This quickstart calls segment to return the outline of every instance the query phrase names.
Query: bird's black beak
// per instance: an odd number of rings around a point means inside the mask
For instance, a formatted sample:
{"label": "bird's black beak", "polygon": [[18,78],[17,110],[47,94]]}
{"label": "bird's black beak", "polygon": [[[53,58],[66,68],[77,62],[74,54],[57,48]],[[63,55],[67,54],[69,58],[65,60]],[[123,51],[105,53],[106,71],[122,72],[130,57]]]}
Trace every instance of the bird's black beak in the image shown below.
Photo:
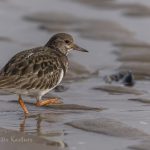
{"label": "bird's black beak", "polygon": [[75,44],[73,46],[73,50],[75,50],[83,52],[89,52],[87,50]]}

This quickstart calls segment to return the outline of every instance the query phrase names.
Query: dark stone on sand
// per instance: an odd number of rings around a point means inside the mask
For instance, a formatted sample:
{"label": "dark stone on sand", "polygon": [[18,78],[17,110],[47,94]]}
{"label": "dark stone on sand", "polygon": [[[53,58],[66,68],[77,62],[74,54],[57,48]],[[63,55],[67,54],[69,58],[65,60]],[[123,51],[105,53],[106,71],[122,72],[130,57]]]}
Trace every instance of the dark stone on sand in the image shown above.
{"label": "dark stone on sand", "polygon": [[131,87],[128,87],[116,85],[104,85],[96,87],[95,87],[92,89],[97,90],[106,91],[106,92],[114,94],[131,94],[140,95],[144,93],[145,92],[141,91],[135,89]]}
{"label": "dark stone on sand", "polygon": [[126,72],[119,72],[117,73],[105,76],[104,79],[105,82],[108,83],[112,83],[114,81],[118,82],[120,80],[124,77],[125,73]]}
{"label": "dark stone on sand", "polygon": [[133,86],[135,83],[134,77],[132,72],[130,71],[126,74],[125,75],[122,80],[122,83],[126,86]]}
{"label": "dark stone on sand", "polygon": [[117,82],[122,81],[120,82],[124,84],[122,85],[129,86],[133,86],[135,83],[133,73],[130,71],[123,71],[125,72],[120,72],[110,75],[104,77],[105,82],[108,83],[112,83],[113,81]]}
{"label": "dark stone on sand", "polygon": [[78,120],[67,123],[67,125],[69,125],[76,128],[91,132],[95,132],[100,134],[104,134],[110,136],[120,137],[125,138],[140,138],[149,136],[148,134],[144,133],[144,132],[132,127],[130,127],[127,125],[123,123],[112,119],[104,118],[98,118],[96,119],[88,119]]}

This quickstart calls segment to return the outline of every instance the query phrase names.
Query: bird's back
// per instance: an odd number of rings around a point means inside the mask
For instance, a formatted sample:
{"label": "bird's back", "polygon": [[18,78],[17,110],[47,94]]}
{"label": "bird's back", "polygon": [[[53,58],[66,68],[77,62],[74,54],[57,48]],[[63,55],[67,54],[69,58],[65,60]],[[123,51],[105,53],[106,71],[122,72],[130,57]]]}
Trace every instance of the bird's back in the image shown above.
{"label": "bird's back", "polygon": [[26,90],[37,89],[39,90],[50,89],[52,88],[60,82],[60,76],[62,76],[62,71],[64,76],[67,70],[68,64],[67,56],[59,52],[48,47],[40,47],[32,49],[23,51],[19,53],[18,53],[13,57],[10,60],[3,68],[0,73],[0,89],[11,89]]}

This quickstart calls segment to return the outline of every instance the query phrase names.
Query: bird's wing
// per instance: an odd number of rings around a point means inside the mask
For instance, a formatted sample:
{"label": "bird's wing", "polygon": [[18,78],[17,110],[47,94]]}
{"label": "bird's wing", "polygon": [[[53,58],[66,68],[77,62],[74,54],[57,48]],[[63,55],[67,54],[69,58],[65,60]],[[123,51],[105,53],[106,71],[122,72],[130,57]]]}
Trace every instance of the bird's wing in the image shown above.
{"label": "bird's wing", "polygon": [[59,74],[60,76],[61,72],[65,67],[63,62],[59,59],[58,58],[59,56],[51,50],[47,50],[47,51],[41,47],[40,48],[30,49],[32,50],[23,51],[17,54],[13,57],[11,59],[4,67],[1,71],[0,74],[0,89],[14,88],[19,89],[24,89],[41,88],[39,89],[49,88],[53,87],[59,79]]}

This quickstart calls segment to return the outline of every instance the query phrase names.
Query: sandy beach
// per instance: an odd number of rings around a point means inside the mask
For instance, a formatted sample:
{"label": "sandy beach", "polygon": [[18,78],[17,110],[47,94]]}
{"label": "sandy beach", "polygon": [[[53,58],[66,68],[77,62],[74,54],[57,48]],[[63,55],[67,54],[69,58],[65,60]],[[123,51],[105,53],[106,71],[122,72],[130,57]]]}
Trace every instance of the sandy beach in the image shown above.
{"label": "sandy beach", "polygon": [[[16,150],[21,148],[23,150],[28,149],[45,150],[49,149],[53,150],[57,150],[61,149],[66,150],[96,150],[100,149],[107,150],[149,150],[150,132],[150,97],[149,99],[150,91],[150,54],[149,50],[150,46],[150,33],[149,29],[150,19],[150,1],[146,0],[96,0],[92,1],[88,0],[41,0],[0,0],[0,67],[2,68],[13,55],[23,50],[44,45],[54,33],[65,32],[71,34],[75,39],[76,43],[88,50],[89,54],[76,53],[74,52],[69,55],[69,70],[62,82],[61,86],[48,93],[45,97],[55,96],[60,98],[65,104],[56,106],[38,107],[34,106],[35,98],[23,97],[30,113],[27,117],[24,115],[17,101],[17,96],[12,94],[0,93],[0,146],[2,150]],[[122,81],[112,81],[106,82],[105,77],[109,80],[111,75],[117,74],[123,71],[132,71],[134,77],[135,83],[133,87],[124,86]]]}

